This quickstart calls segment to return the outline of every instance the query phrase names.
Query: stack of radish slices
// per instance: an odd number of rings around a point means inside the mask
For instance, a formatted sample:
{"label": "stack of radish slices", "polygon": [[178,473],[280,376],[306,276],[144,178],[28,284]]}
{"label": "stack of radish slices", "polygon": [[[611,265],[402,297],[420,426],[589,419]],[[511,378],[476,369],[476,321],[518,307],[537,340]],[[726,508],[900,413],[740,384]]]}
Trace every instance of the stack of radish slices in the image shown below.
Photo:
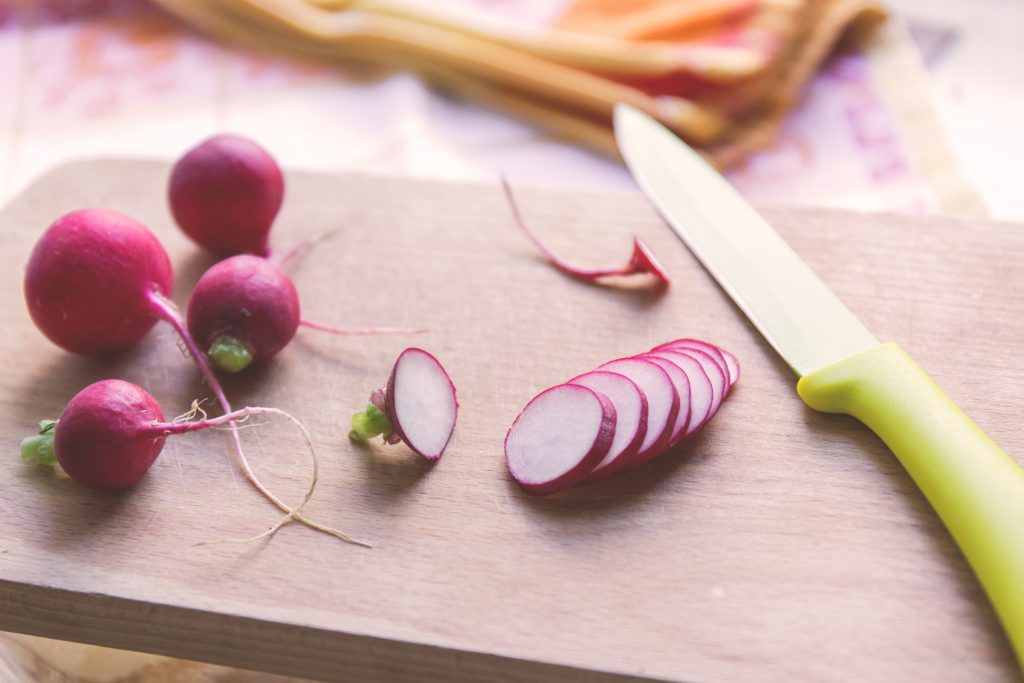
{"label": "stack of radish slices", "polygon": [[529,402],[511,426],[505,440],[506,463],[513,478],[530,493],[545,495],[642,465],[670,449],[705,425],[715,414],[739,377],[739,363],[734,355],[710,343],[693,339],[679,339],[634,356],[614,360],[560,385],[547,389]]}

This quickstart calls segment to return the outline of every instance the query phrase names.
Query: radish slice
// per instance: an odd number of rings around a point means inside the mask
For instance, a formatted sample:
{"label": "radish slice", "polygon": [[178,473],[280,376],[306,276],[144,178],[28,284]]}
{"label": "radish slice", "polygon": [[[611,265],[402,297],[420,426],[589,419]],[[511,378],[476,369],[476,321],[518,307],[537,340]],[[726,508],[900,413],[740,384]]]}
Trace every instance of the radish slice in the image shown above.
{"label": "radish slice", "polygon": [[612,402],[616,413],[616,424],[615,435],[608,452],[587,477],[590,480],[611,474],[623,468],[639,451],[647,431],[647,399],[634,382],[625,376],[617,373],[601,371],[595,371],[573,378],[569,383],[587,387],[603,395]]}
{"label": "radish slice", "polygon": [[709,420],[713,414],[712,409],[714,401],[714,390],[712,382],[698,360],[680,351],[669,349],[649,352],[641,357],[655,357],[660,358],[677,366],[689,378],[690,392],[690,416],[686,430],[680,439],[695,432]]}
{"label": "radish slice", "polygon": [[654,354],[642,354],[637,357],[656,363],[668,374],[679,396],[680,406],[675,419],[667,448],[672,448],[687,432],[687,427],[691,417],[690,381],[686,373],[677,365]]}
{"label": "radish slice", "polygon": [[710,420],[717,412],[725,396],[728,384],[725,372],[708,353],[695,349],[681,347],[677,347],[670,352],[692,357],[698,362],[711,382],[712,388],[712,403],[709,414],[705,421]]}
{"label": "radish slice", "polygon": [[736,383],[740,375],[740,367],[739,362],[736,356],[728,351],[719,347],[718,348],[726,363],[729,374],[730,389]]}
{"label": "radish slice", "polygon": [[725,393],[728,393],[728,389],[732,387],[731,373],[726,359],[720,348],[710,343],[695,339],[680,339],[655,347],[654,351],[665,349],[694,349],[708,353],[726,376],[727,380]]}
{"label": "radish slice", "polygon": [[583,268],[570,264],[556,255],[531,231],[522,217],[514,198],[508,181],[502,176],[501,182],[515,222],[533,244],[542,252],[552,265],[566,274],[585,280],[594,280],[609,276],[624,276],[648,273],[652,275],[657,286],[667,288],[670,284],[670,279],[667,273],[644,242],[637,237],[634,237],[633,253],[625,266],[613,268],[595,269]]}
{"label": "radish slice", "polygon": [[394,430],[411,449],[428,460],[436,460],[441,457],[452,435],[456,421],[458,404],[456,398],[455,388],[446,372],[434,356],[421,349],[408,347],[398,358],[389,377],[386,393],[386,413]]}
{"label": "radish slice", "polygon": [[555,493],[581,482],[606,455],[614,440],[616,420],[615,408],[610,400],[601,394],[579,384],[563,384],[544,391],[533,399],[523,410],[509,429],[504,444],[506,463],[513,478],[529,492],[540,495]]}
{"label": "radish slice", "polygon": [[632,460],[629,466],[642,464],[653,458],[666,449],[671,438],[677,415],[680,409],[680,398],[671,379],[665,370],[652,361],[638,358],[623,358],[605,363],[597,369],[621,374],[632,380],[645,395],[648,405],[648,418],[647,431],[639,452]]}

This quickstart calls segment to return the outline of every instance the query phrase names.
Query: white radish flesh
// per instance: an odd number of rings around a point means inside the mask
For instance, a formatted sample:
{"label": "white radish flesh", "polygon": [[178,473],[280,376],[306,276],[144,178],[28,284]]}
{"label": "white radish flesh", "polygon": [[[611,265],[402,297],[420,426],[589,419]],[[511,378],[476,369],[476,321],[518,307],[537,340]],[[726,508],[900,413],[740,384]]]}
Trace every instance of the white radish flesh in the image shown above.
{"label": "white radish flesh", "polygon": [[566,489],[582,481],[606,455],[614,440],[616,421],[615,408],[609,399],[587,387],[576,384],[563,384],[544,391],[528,403],[507,432],[504,447],[507,467],[513,478],[530,493],[545,495]]}
{"label": "white radish flesh", "polygon": [[680,438],[688,436],[696,431],[711,418],[714,399],[714,392],[712,383],[702,365],[695,358],[679,351],[668,349],[653,351],[642,355],[646,357],[658,357],[677,366],[689,378],[690,394],[690,415],[685,433]]}
{"label": "white radish flesh", "polygon": [[616,410],[616,425],[614,438],[607,454],[594,468],[587,478],[592,479],[609,475],[627,466],[639,451],[647,431],[647,399],[634,382],[623,375],[617,373],[601,371],[595,371],[573,378],[569,383],[587,387],[603,395],[610,400]]}
{"label": "white radish flesh", "polygon": [[648,461],[666,449],[670,441],[678,412],[680,408],[680,399],[675,387],[667,373],[653,361],[636,358],[622,358],[604,364],[597,369],[622,374],[632,380],[645,395],[648,405],[648,418],[647,433],[638,453],[631,464],[641,464]]}
{"label": "white radish flesh", "polygon": [[731,377],[731,370],[723,352],[719,347],[701,340],[685,338],[676,340],[656,347],[654,351],[665,349],[695,349],[708,354],[720,368],[726,377],[726,383],[725,394],[733,384]]}
{"label": "white radish flesh", "polygon": [[686,373],[677,365],[654,354],[642,354],[637,357],[656,363],[667,373],[675,388],[679,397],[680,404],[667,447],[670,448],[686,434],[688,425],[691,419],[690,381]]}
{"label": "white radish flesh", "polygon": [[435,460],[441,457],[451,437],[456,421],[458,405],[454,387],[448,375],[434,356],[419,348],[408,348],[400,355],[394,366],[388,382],[386,409],[387,415],[394,429],[405,443],[414,451],[425,458]]}
{"label": "white radish flesh", "polygon": [[698,361],[712,384],[712,405],[707,420],[709,420],[716,414],[724,399],[728,384],[725,372],[713,359],[710,355],[697,349],[676,347],[672,352],[689,356]]}

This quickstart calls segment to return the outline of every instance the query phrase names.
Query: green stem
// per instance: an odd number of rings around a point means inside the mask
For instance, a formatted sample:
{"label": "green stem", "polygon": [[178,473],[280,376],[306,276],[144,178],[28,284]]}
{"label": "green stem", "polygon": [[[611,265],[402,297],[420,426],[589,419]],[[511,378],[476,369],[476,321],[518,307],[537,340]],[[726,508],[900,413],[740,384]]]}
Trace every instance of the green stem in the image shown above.
{"label": "green stem", "polygon": [[350,438],[356,440],[365,440],[381,434],[387,435],[392,432],[392,425],[385,414],[370,402],[365,411],[357,413],[352,416]]}
{"label": "green stem", "polygon": [[218,368],[228,372],[235,373],[242,371],[252,363],[253,355],[248,347],[236,338],[228,336],[220,336],[212,343],[207,353],[214,365]]}
{"label": "green stem", "polygon": [[42,420],[39,424],[40,430],[38,434],[24,438],[20,447],[22,460],[28,462],[37,462],[44,465],[51,466],[56,465],[56,458],[54,448],[54,436],[56,421],[52,420]]}

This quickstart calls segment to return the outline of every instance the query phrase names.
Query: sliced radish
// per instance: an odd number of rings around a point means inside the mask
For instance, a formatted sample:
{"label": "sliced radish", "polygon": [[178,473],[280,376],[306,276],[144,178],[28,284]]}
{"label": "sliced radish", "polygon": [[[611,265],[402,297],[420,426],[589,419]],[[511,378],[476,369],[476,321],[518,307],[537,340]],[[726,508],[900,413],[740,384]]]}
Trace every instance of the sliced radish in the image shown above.
{"label": "sliced radish", "polygon": [[456,421],[458,404],[456,398],[455,388],[446,372],[434,356],[421,349],[408,347],[398,358],[389,377],[386,393],[386,413],[395,432],[413,451],[430,460],[436,460],[441,457],[452,435]]}
{"label": "sliced radish", "polygon": [[729,374],[730,389],[736,383],[740,375],[740,365],[736,356],[728,351],[719,347],[717,347],[725,360]]}
{"label": "sliced radish", "polygon": [[[660,351],[651,351],[641,357],[655,357],[675,365],[688,377],[690,389],[690,415],[686,430],[680,439],[693,433],[706,423],[713,414],[712,409],[714,401],[714,390],[712,382],[698,360],[680,350],[664,349]],[[671,444],[678,443],[678,439]]]}
{"label": "sliced radish", "polygon": [[671,448],[676,443],[687,433],[687,427],[691,417],[690,381],[686,373],[677,365],[654,354],[642,354],[637,357],[656,363],[668,374],[679,396],[680,404],[667,448]]}
{"label": "sliced radish", "polygon": [[587,387],[603,395],[611,401],[616,411],[616,425],[614,438],[607,454],[592,470],[586,479],[593,479],[611,474],[625,467],[638,453],[647,431],[647,400],[643,393],[632,380],[621,374],[603,371],[595,371],[575,377],[569,383]]}
{"label": "sliced radish", "polygon": [[632,460],[630,466],[645,463],[665,450],[670,442],[677,415],[680,409],[680,397],[668,373],[653,361],[637,358],[624,358],[604,363],[597,370],[611,371],[624,375],[633,381],[645,395],[648,405],[648,418],[647,431],[639,452]]}
{"label": "sliced radish", "polygon": [[724,398],[728,386],[728,382],[725,372],[714,360],[709,354],[693,348],[677,347],[671,352],[689,356],[698,361],[712,384],[712,405],[707,420],[711,419],[717,412]]}
{"label": "sliced radish", "polygon": [[555,493],[581,482],[606,455],[613,442],[616,430],[616,413],[612,402],[600,393],[579,384],[563,384],[544,391],[528,403],[509,429],[504,444],[506,463],[513,478],[529,492],[540,495]]}
{"label": "sliced radish", "polygon": [[720,368],[727,378],[726,391],[732,386],[731,375],[727,360],[719,347],[704,341],[695,339],[683,338],[655,347],[654,351],[665,349],[682,349],[686,348],[698,350],[708,354]]}

